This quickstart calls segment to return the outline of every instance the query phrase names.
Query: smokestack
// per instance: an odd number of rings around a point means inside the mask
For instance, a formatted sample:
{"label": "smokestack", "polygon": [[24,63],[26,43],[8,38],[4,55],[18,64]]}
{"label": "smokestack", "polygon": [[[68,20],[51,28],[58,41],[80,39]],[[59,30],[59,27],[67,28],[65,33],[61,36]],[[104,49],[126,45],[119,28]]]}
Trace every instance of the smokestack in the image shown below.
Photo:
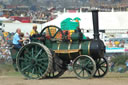
{"label": "smokestack", "polygon": [[98,10],[92,10],[93,25],[94,35],[94,39],[97,40],[99,39],[99,30],[98,17]]}

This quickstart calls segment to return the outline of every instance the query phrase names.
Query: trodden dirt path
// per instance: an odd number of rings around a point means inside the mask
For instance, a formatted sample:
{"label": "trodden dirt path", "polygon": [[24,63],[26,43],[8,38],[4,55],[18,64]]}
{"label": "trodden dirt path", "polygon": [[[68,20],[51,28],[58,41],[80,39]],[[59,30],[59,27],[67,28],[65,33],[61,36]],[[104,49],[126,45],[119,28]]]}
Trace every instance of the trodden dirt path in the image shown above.
{"label": "trodden dirt path", "polygon": [[94,79],[96,78],[92,79],[78,79],[74,77],[75,78],[62,77],[58,79],[50,79],[34,80],[26,80],[25,78],[21,77],[4,76],[0,76],[0,85],[128,85],[128,78],[121,78],[123,77],[119,78],[106,78]]}

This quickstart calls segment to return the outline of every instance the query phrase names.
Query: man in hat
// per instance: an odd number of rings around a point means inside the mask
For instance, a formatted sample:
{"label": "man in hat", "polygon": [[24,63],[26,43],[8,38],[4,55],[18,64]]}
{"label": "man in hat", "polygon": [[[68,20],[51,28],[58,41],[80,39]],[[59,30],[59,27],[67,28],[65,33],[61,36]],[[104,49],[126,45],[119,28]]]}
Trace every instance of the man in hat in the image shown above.
{"label": "man in hat", "polygon": [[32,31],[30,32],[30,36],[32,36],[38,34],[37,27],[36,23],[35,25],[34,23]]}

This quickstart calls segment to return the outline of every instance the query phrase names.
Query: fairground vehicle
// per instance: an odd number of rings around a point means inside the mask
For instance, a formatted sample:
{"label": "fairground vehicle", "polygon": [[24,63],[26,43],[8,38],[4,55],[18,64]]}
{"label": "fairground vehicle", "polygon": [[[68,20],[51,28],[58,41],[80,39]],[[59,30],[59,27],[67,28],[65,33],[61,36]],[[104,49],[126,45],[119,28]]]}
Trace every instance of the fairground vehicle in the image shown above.
{"label": "fairground vehicle", "polygon": [[[107,74],[108,69],[108,65],[107,61],[104,57],[105,50],[105,46],[103,42],[99,38],[98,18],[98,12],[99,11],[96,10],[92,11],[94,30],[94,39],[85,39],[81,38],[83,37],[82,33],[76,30],[71,36],[71,39],[69,40],[59,27],[55,26],[48,26],[43,29],[40,34],[32,37],[31,39],[31,43],[28,44],[22,47],[17,53],[15,49],[12,49],[11,51],[13,55],[13,61],[14,61],[13,65],[17,67],[19,72],[26,77],[32,79],[39,79],[43,77],[46,78],[56,78],[61,76],[65,71],[69,69],[71,70],[72,69],[78,78],[85,78],[98,77],[102,77]],[[52,33],[50,29],[53,29],[51,28],[56,28],[56,32],[54,33]]]}

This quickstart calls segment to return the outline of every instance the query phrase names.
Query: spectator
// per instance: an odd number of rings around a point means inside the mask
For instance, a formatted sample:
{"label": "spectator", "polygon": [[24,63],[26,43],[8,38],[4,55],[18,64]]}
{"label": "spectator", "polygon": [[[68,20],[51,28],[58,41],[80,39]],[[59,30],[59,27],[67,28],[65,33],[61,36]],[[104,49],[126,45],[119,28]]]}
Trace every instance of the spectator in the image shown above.
{"label": "spectator", "polygon": [[32,36],[38,34],[37,27],[37,25],[33,25],[33,28],[31,32],[30,31],[30,36]]}
{"label": "spectator", "polygon": [[19,49],[18,50],[22,47],[21,42],[24,42],[22,41],[24,40],[20,39],[21,29],[19,27],[16,31],[15,36],[14,34],[13,39],[12,43],[13,43],[15,49]]}
{"label": "spectator", "polygon": [[114,41],[114,43],[115,47],[119,47],[120,42],[118,41]]}
{"label": "spectator", "polygon": [[29,36],[30,36],[28,32],[26,32],[24,36],[26,37],[24,38],[29,38]]}
{"label": "spectator", "polygon": [[124,47],[125,43],[125,41],[123,39],[120,44],[120,47]]}
{"label": "spectator", "polygon": [[20,35],[20,39],[23,39],[24,35],[24,33],[20,33],[19,37]]}
{"label": "spectator", "polygon": [[112,41],[110,40],[109,39],[108,47],[113,47]]}

